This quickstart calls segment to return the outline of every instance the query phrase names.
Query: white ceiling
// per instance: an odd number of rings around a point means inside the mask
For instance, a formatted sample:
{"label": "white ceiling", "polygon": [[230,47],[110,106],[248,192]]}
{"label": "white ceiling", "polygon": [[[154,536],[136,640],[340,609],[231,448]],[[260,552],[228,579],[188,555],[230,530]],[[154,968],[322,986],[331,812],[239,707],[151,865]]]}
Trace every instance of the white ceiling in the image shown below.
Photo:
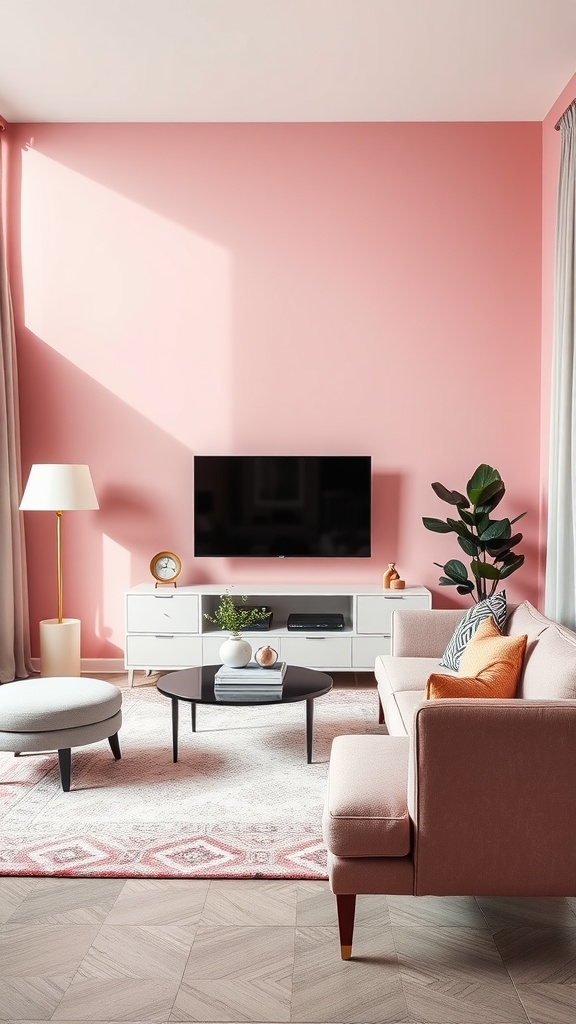
{"label": "white ceiling", "polygon": [[0,0],[0,112],[8,121],[251,121],[333,121],[542,120],[576,70],[576,0]]}

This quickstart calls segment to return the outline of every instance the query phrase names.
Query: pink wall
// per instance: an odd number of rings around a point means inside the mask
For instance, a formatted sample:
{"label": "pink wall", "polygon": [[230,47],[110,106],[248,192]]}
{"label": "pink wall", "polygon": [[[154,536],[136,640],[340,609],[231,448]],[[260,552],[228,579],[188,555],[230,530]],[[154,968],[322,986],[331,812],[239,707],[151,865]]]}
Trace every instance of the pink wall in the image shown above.
{"label": "pink wall", "polygon": [[[65,614],[83,618],[83,657],[120,657],[123,645],[124,589],[147,579],[149,559],[156,550],[171,548],[183,557],[183,581],[380,581],[383,567],[394,559],[407,581],[431,586],[438,606],[457,596],[437,587],[437,562],[459,554],[454,540],[425,532],[420,517],[446,513],[429,486],[435,479],[460,490],[479,461],[497,466],[509,489],[501,511],[512,516],[528,509],[524,522],[526,566],[508,582],[509,596],[538,602],[540,463],[541,230],[541,124],[85,125],[21,125],[11,129],[13,205],[11,246],[19,351],[24,475],[32,462],[88,462],[102,509],[65,516]],[[210,561],[192,558],[191,456],[195,453],[368,453],[374,457],[373,558],[355,561]],[[37,649],[36,621],[55,614],[54,523],[47,513],[26,513],[33,646]]]}

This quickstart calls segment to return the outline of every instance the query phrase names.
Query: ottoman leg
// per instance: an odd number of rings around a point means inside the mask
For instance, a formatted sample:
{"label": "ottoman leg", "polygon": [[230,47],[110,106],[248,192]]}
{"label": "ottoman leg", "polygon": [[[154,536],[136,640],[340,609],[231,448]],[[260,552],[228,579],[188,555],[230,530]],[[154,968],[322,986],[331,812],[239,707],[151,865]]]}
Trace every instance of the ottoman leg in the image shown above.
{"label": "ottoman leg", "polygon": [[69,792],[70,788],[71,768],[71,748],[66,748],[64,749],[59,749],[58,754],[60,774],[62,788],[64,792]]}
{"label": "ottoman leg", "polygon": [[119,742],[119,737],[117,733],[107,738],[110,746],[110,747],[115,759],[121,759],[121,754]]}

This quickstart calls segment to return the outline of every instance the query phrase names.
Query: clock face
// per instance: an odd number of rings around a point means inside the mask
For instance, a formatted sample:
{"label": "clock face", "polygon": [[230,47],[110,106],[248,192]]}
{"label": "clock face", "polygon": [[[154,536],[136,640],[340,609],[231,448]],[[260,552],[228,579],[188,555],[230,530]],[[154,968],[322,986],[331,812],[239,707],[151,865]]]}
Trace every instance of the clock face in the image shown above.
{"label": "clock face", "polygon": [[171,582],[177,578],[181,570],[181,563],[179,557],[173,553],[167,552],[161,552],[154,556],[150,564],[150,570],[155,579],[160,582]]}

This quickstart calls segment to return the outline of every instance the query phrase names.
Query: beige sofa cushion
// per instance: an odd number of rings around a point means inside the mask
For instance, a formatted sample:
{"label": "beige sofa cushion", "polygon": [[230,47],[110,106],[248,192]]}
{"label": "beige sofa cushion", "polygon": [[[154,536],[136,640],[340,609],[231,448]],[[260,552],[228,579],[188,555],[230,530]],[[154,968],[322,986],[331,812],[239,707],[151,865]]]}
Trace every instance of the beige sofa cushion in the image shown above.
{"label": "beige sofa cushion", "polygon": [[380,695],[385,701],[390,694],[400,691],[413,690],[418,691],[423,696],[427,678],[431,673],[441,671],[438,658],[398,657],[391,655],[380,655],[375,660],[375,674]]}
{"label": "beige sofa cushion", "polygon": [[524,601],[513,608],[507,618],[503,630],[503,634],[513,636],[525,633],[528,639],[528,644],[535,641],[545,628],[551,624],[551,620],[545,616],[527,601]]}
{"label": "beige sofa cushion", "polygon": [[576,699],[576,637],[572,632],[553,624],[544,630],[526,653],[518,696],[529,699]]}
{"label": "beige sofa cushion", "polygon": [[554,622],[542,614],[527,601],[516,607],[507,620],[506,633],[511,636],[526,633],[528,637],[523,670],[520,678],[517,696],[526,699],[576,699],[576,633]]}
{"label": "beige sofa cushion", "polygon": [[[417,705],[425,699],[425,689],[426,681],[431,673],[440,671],[438,658],[397,657],[392,655],[382,655],[375,659],[375,672],[379,697],[383,708],[387,727],[390,734],[396,736],[405,736],[409,734],[413,712]],[[447,675],[451,670],[445,670]]]}
{"label": "beige sofa cushion", "polygon": [[327,847],[336,857],[404,857],[410,852],[411,834],[407,803],[409,738],[375,735],[337,736],[332,743],[327,791],[323,820],[323,835]]}

